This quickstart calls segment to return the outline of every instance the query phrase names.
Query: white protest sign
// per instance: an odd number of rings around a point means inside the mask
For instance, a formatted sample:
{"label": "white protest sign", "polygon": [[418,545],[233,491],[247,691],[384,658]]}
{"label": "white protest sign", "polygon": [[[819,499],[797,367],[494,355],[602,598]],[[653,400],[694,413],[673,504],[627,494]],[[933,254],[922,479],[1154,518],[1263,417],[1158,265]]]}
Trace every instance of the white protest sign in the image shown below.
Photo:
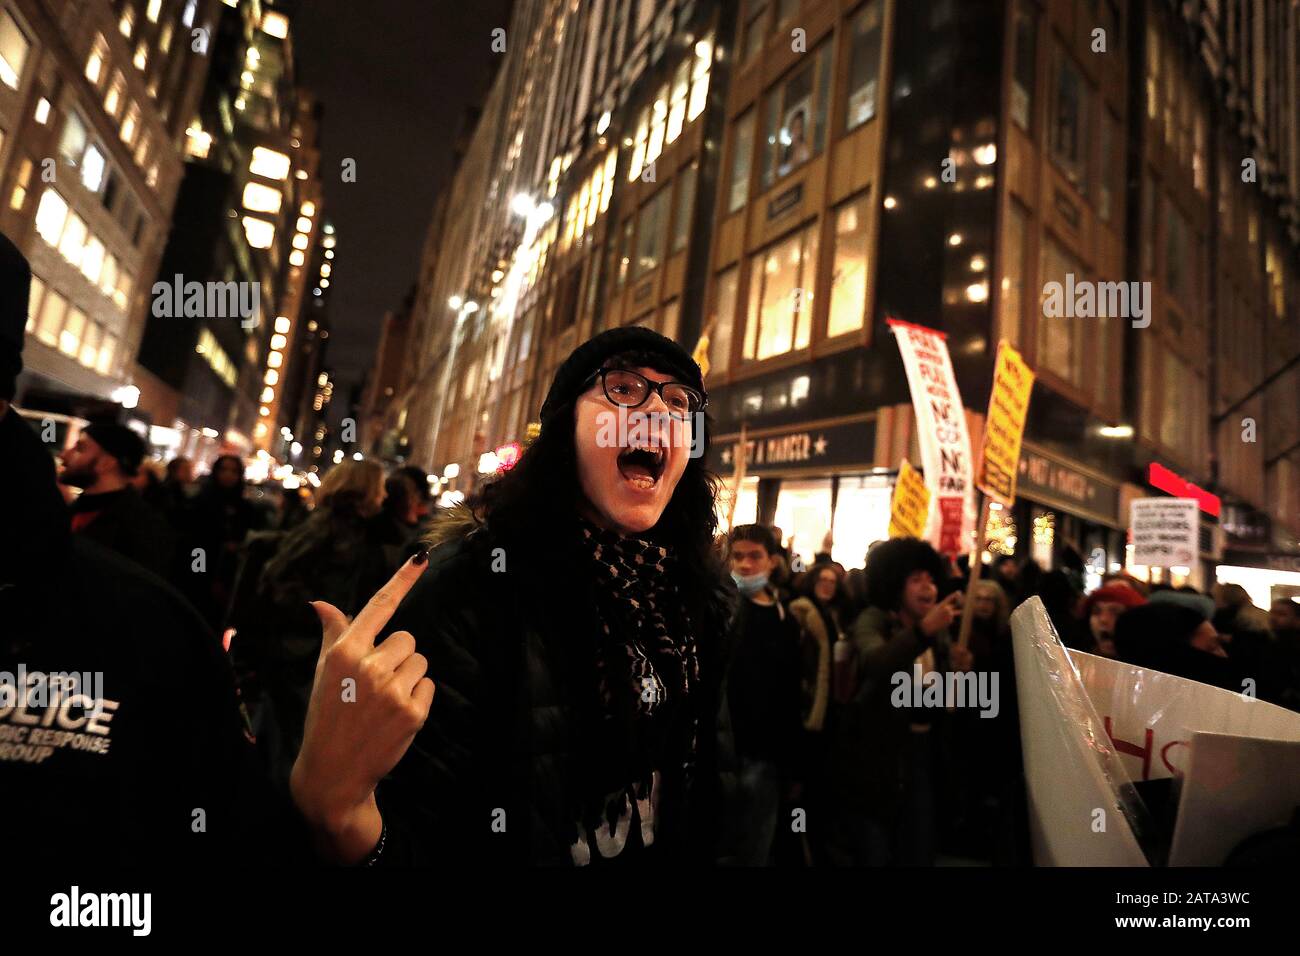
{"label": "white protest sign", "polygon": [[962,553],[970,547],[970,534],[974,526],[973,509],[970,505],[973,481],[970,441],[961,397],[955,380],[945,335],[939,331],[889,318],[888,323],[896,337],[905,367],[914,409],[926,485],[931,489],[933,504],[926,536],[941,554],[950,555]]}
{"label": "white protest sign", "polygon": [[1192,567],[1196,564],[1199,551],[1199,506],[1196,499],[1156,497],[1136,499],[1131,502],[1130,526],[1134,551],[1132,560],[1134,564],[1158,567]]}
{"label": "white protest sign", "polygon": [[1079,651],[1068,652],[1087,693],[1131,780],[1140,781],[1180,776],[1186,772],[1192,735],[1198,731],[1295,741],[1300,741],[1300,714],[1238,693],[1162,672]]}
{"label": "white protest sign", "polygon": [[1142,806],[1070,660],[1069,654],[1060,642],[1039,598],[1033,597],[1016,609],[1011,618],[1020,726],[1034,860],[1039,866],[1148,866],[1148,861],[1135,836],[1134,823],[1145,819]]}

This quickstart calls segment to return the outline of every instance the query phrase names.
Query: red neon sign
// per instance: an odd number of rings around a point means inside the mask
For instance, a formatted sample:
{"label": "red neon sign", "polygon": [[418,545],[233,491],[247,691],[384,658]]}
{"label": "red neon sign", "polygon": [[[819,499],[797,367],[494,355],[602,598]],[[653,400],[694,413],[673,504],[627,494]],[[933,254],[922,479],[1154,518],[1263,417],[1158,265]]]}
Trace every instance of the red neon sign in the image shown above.
{"label": "red neon sign", "polygon": [[1214,517],[1219,517],[1221,513],[1221,501],[1219,497],[1203,489],[1161,465],[1153,462],[1149,466],[1148,481],[1151,486],[1177,497],[1196,499],[1201,510]]}
{"label": "red neon sign", "polygon": [[499,462],[499,470],[504,471],[511,469],[516,464],[521,452],[521,445],[517,442],[510,442],[498,448],[495,453]]}

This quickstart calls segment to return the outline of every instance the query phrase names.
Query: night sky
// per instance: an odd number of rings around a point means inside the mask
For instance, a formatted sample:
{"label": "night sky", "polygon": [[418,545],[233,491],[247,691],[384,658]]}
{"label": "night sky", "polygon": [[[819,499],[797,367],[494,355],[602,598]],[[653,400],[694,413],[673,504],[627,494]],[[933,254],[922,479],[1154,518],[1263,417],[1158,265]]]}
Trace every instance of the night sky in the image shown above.
{"label": "night sky", "polygon": [[[333,329],[327,363],[336,370],[343,395],[370,367],[385,311],[396,308],[417,276],[419,255],[437,194],[449,181],[452,147],[467,106],[483,101],[494,65],[490,30],[506,26],[510,0],[389,0],[359,4],[352,0],[310,0],[295,21],[295,40],[300,82],[317,95],[324,106],[321,140],[325,214],[339,232],[331,309]],[[341,161],[349,156],[357,161],[356,183],[341,182]]]}

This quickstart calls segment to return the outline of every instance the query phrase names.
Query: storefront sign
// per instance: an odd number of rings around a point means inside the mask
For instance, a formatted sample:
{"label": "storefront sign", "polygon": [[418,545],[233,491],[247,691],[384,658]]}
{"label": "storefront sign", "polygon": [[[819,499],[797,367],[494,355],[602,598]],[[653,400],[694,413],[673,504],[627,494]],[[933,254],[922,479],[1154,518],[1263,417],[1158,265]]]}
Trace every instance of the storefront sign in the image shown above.
{"label": "storefront sign", "polygon": [[769,220],[774,219],[787,212],[799,205],[803,197],[803,182],[798,184],[773,198],[768,205],[767,216]]}
{"label": "storefront sign", "polygon": [[1014,502],[1021,444],[1035,375],[1015,349],[1004,341],[999,344],[985,430],[977,487],[994,500],[1008,507]]}
{"label": "storefront sign", "polygon": [[938,331],[889,318],[888,323],[896,338],[903,358],[915,412],[926,482],[937,504],[936,514],[929,523],[927,537],[943,555],[956,555],[966,548],[974,522],[969,506],[972,486],[972,469],[970,443],[961,397],[956,383],[944,334]]}
{"label": "storefront sign", "polygon": [[1019,469],[1018,491],[1021,495],[1047,505],[1084,516],[1107,524],[1118,525],[1124,520],[1118,517],[1120,499],[1118,486],[1083,473],[1071,466],[1022,445]]}
{"label": "storefront sign", "polygon": [[888,538],[905,537],[919,538],[923,536],[928,516],[931,495],[920,473],[904,458],[892,495],[888,534]]}
{"label": "storefront sign", "polygon": [[[745,443],[748,449],[744,473],[751,475],[772,474],[798,468],[870,464],[874,453],[875,433],[874,420],[863,420],[814,429],[803,426],[769,435],[748,438]],[[733,473],[739,454],[738,435],[731,439],[714,443],[709,454],[711,470],[726,475]]]}
{"label": "storefront sign", "polygon": [[1190,567],[1195,566],[1200,546],[1200,526],[1197,500],[1189,498],[1159,498],[1134,499],[1131,503],[1131,535],[1134,552],[1132,560],[1134,564],[1158,567]]}
{"label": "storefront sign", "polygon": [[1148,481],[1151,486],[1176,497],[1191,498],[1197,501],[1200,510],[1214,517],[1219,517],[1222,509],[1220,498],[1178,475],[1169,469],[1152,461],[1148,470]]}

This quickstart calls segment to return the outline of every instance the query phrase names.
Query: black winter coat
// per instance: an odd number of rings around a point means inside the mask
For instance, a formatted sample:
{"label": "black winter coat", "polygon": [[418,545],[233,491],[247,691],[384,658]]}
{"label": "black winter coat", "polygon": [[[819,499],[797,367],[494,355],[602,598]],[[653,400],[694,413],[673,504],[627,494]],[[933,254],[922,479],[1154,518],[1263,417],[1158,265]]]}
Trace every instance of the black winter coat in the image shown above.
{"label": "black winter coat", "polygon": [[[587,690],[583,636],[598,626],[591,586],[552,550],[530,566],[520,548],[509,546],[461,514],[463,519],[430,558],[430,566],[393,616],[386,633],[404,629],[414,636],[437,688],[429,717],[404,758],[380,786],[377,797],[388,831],[382,864],[479,866],[506,863],[572,866],[574,786],[580,775],[579,714]],[[717,745],[725,634],[728,608],[708,598],[695,602],[694,631],[700,649],[702,685],[694,703],[701,718],[695,773],[689,785],[673,773],[664,773],[652,847],[615,862],[709,861],[717,850],[721,799]]]}

